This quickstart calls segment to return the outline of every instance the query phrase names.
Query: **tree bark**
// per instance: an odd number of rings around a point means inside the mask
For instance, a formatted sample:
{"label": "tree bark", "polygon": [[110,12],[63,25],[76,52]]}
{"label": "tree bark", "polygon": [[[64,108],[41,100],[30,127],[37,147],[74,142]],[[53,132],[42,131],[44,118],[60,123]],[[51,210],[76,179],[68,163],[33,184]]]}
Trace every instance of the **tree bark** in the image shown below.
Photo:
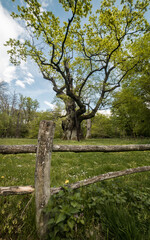
{"label": "tree bark", "polygon": [[133,144],[131,145],[107,145],[109,146],[101,145],[54,145],[53,148],[53,152],[118,152],[135,151],[143,151],[150,150],[150,144],[133,145]]}
{"label": "tree bark", "polygon": [[36,212],[36,222],[37,230],[39,234],[41,240],[45,239],[47,228],[48,217],[43,211],[44,208],[47,204],[49,200],[50,196],[50,175],[51,155],[53,142],[54,130],[54,123],[51,121],[46,121],[44,120],[40,122],[39,134],[38,135],[37,156],[36,160],[35,179],[35,192]]}
{"label": "tree bark", "polygon": [[30,194],[34,192],[35,190],[33,186],[13,186],[9,187],[0,187],[0,195],[4,196],[11,195],[19,195]]}
{"label": "tree bark", "polygon": [[37,145],[0,145],[0,153],[5,154],[12,154],[27,153],[36,153],[37,147]]}
{"label": "tree bark", "polygon": [[[150,144],[133,145],[133,144],[131,145],[111,145],[107,146],[103,145],[53,145],[53,147],[52,151],[55,152],[117,152],[136,151],[149,151],[150,149]],[[29,153],[36,153],[37,147],[36,145],[0,145],[0,153],[3,154],[10,154]]]}
{"label": "tree bark", "polygon": [[62,121],[62,128],[64,133],[63,138],[65,140],[77,140],[79,141],[83,136],[81,129],[81,123],[78,118],[76,114],[76,105],[74,101],[70,99],[65,102],[66,108],[66,119]]}
{"label": "tree bark", "polygon": [[87,127],[86,138],[87,139],[91,138],[91,119],[87,119],[86,122]]}

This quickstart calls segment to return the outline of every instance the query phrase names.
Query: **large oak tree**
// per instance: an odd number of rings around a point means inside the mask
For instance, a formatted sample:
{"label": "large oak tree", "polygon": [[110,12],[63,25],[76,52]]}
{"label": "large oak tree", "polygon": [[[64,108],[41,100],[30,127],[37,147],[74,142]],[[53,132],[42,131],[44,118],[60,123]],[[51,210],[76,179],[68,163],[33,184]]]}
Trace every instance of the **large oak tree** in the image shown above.
{"label": "large oak tree", "polygon": [[17,18],[23,21],[28,32],[27,38],[24,42],[14,39],[10,39],[6,44],[12,47],[9,51],[10,59],[13,64],[19,64],[21,60],[26,60],[29,55],[38,66],[44,78],[50,81],[57,96],[65,103],[66,113],[66,117],[62,123],[65,139],[80,139],[82,135],[81,130],[81,121],[94,117],[96,113],[103,105],[112,92],[119,87],[124,78],[143,60],[140,54],[135,54],[131,51],[132,45],[140,36],[144,36],[149,30],[149,25],[144,16],[150,2],[146,0],[121,0],[119,7],[114,0],[104,1],[101,2],[97,11],[93,14],[90,0],[59,0],[65,11],[68,11],[69,18],[67,22],[61,23],[59,18],[54,15],[51,11],[43,11],[38,0],[24,0],[25,6],[18,6],[18,13],[12,13],[12,18]]}

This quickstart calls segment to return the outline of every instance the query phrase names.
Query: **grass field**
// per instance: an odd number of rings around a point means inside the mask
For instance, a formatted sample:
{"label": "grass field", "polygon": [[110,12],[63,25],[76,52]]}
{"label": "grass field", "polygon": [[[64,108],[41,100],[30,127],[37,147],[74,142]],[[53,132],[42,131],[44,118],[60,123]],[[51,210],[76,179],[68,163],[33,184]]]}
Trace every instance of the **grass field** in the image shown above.
{"label": "grass field", "polygon": [[[133,152],[111,153],[52,153],[51,182],[51,187],[63,186],[68,179],[70,184],[71,183],[90,177],[104,173],[142,166],[146,166],[150,165],[150,151],[145,151],[141,152]],[[18,239],[22,240],[27,239],[33,240],[37,239],[35,228],[35,218],[34,193],[34,195],[1,197],[0,200],[0,239],[11,239],[15,240]],[[13,155],[9,154],[7,155],[0,155],[0,186],[34,185],[34,175],[36,154],[21,154]],[[149,194],[150,184],[150,172],[146,173],[141,173],[119,178],[116,180],[109,180],[108,183],[116,183],[120,186],[128,186],[146,192],[145,194]],[[143,144],[150,143],[150,139],[93,139],[79,142],[69,142],[55,139],[53,144],[79,144],[100,145],[133,144]],[[30,139],[0,139],[0,145],[34,144],[36,144],[38,140]],[[102,239],[112,239],[108,236]],[[86,239],[95,239],[90,237]]]}

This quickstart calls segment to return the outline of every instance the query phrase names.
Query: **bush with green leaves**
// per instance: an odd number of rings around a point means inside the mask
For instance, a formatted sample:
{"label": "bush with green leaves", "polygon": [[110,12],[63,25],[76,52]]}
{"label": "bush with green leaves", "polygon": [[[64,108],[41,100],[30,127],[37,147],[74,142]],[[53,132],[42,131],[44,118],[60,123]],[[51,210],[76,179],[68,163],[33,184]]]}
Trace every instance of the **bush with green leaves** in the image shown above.
{"label": "bush with green leaves", "polygon": [[111,116],[107,116],[99,113],[97,113],[95,117],[92,120],[92,124],[91,133],[93,138],[108,138],[116,136],[119,136],[119,133],[116,126],[113,125],[113,122]]}
{"label": "bush with green leaves", "polygon": [[28,137],[31,138],[36,138],[38,137],[38,133],[39,129],[40,121],[45,120],[50,120],[55,122],[56,124],[55,129],[55,133],[54,137],[57,138],[61,138],[63,133],[62,127],[61,124],[61,119],[59,117],[60,113],[56,111],[57,112],[44,111],[46,112],[37,112],[36,114],[36,118],[32,121],[30,123],[29,128],[29,132]]}
{"label": "bush with green leaves", "polygon": [[148,240],[150,235],[150,217],[149,213],[150,205],[150,189],[143,189],[136,190],[132,187],[122,187],[116,180],[106,183],[102,183],[72,191],[74,190],[65,188],[57,194],[52,196],[46,209],[47,214],[49,214],[49,224],[48,239],[54,240],[65,239],[95,239],[138,240]]}

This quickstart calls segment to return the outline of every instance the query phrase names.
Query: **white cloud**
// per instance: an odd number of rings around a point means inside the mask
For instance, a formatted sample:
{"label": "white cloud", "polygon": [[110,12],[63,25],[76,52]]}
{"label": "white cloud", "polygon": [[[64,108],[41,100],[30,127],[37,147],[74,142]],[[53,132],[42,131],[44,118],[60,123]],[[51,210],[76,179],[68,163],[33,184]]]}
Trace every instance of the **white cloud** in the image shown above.
{"label": "white cloud", "polygon": [[45,101],[43,102],[53,110],[56,108],[56,105],[49,103],[51,102]]}
{"label": "white cloud", "polygon": [[111,114],[111,110],[109,109],[105,110],[98,110],[98,113],[108,116],[112,115]]}
{"label": "white cloud", "polygon": [[28,71],[27,76],[33,78],[33,75],[29,72]]}
{"label": "white cloud", "polygon": [[[42,0],[41,3],[42,7],[44,8],[48,7],[49,3],[48,4],[47,0]],[[50,4],[52,1],[53,0],[50,0]]]}
{"label": "white cloud", "polygon": [[33,83],[34,83],[34,79],[30,77],[25,77],[24,83],[26,83],[30,85]]}
{"label": "white cloud", "polygon": [[42,0],[40,1],[41,7],[41,12],[46,11],[48,6],[50,5],[48,4],[52,4],[53,0],[48,0],[50,1],[46,0]]}
{"label": "white cloud", "polygon": [[24,88],[25,88],[25,85],[23,81],[19,80],[17,80],[16,83],[16,85],[21,87]]}
{"label": "white cloud", "polygon": [[4,46],[5,42],[9,40],[9,38],[18,38],[19,36],[22,32],[23,31],[19,24],[12,19],[9,14],[7,10],[4,9],[0,2],[0,23],[1,21],[0,28],[0,34],[1,32],[0,41],[0,50],[1,48],[0,57],[0,63],[1,61],[0,68],[0,82],[3,81],[9,82],[14,79],[16,78],[16,67],[12,66],[9,62],[9,57],[7,53],[7,48]]}
{"label": "white cloud", "polygon": [[2,62],[2,65],[4,65],[4,68],[3,68],[1,73],[1,64],[0,67],[0,82],[3,81],[8,82],[6,83],[10,83],[12,79],[16,78],[16,67],[11,65],[7,65],[7,66],[4,64]]}
{"label": "white cloud", "polygon": [[29,72],[28,72],[25,74],[25,73],[24,71],[24,75],[26,75],[28,76],[26,78],[26,76],[22,79],[24,80],[17,80],[15,84],[18,86],[22,87],[23,88],[27,87],[26,86],[26,84],[30,85],[36,81],[33,79],[33,75]]}

